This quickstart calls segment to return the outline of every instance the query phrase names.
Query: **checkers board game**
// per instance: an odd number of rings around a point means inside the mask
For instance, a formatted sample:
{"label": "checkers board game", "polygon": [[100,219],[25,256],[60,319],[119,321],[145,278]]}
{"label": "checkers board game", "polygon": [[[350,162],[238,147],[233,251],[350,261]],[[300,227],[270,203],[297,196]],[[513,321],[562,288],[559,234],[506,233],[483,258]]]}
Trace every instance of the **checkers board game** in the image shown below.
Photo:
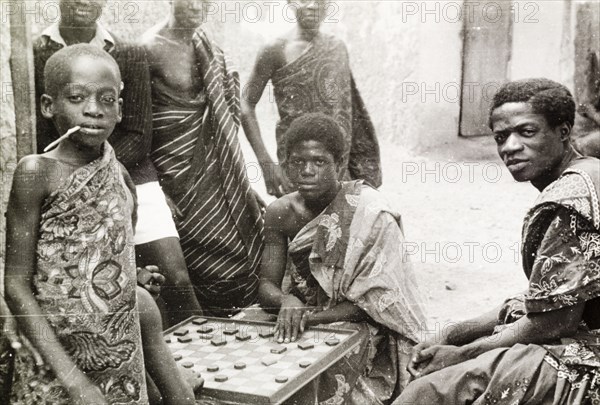
{"label": "checkers board game", "polygon": [[164,331],[165,340],[177,363],[198,373],[205,381],[202,393],[216,399],[247,404],[271,404],[280,403],[289,397],[335,363],[359,344],[359,336],[357,331],[324,327],[312,327],[306,330],[296,342],[278,344],[274,339],[273,334],[275,323],[222,318],[192,317]]}

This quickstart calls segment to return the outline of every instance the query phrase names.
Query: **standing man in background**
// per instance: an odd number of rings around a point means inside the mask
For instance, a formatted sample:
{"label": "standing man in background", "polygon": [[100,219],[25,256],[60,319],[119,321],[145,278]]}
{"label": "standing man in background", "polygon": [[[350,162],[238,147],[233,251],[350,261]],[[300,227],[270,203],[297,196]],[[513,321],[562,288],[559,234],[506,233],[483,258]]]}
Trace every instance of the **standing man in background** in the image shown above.
{"label": "standing man in background", "polygon": [[153,137],[151,157],[158,171],[160,182],[167,195],[174,201],[180,214],[176,221],[185,258],[197,296],[204,309],[213,315],[224,316],[232,314],[256,301],[258,284],[257,272],[263,243],[263,221],[259,200],[250,186],[237,136],[239,125],[239,79],[219,47],[199,28],[203,20],[204,0],[172,0],[170,14],[167,19],[145,33],[142,40],[148,55],[152,85]]}
{"label": "standing man in background", "polygon": [[269,80],[272,82],[280,119],[276,125],[277,156],[280,163],[286,156],[284,135],[292,121],[303,114],[320,112],[333,117],[343,130],[345,143],[343,166],[347,168],[343,174],[344,179],[363,179],[372,187],[379,187],[382,181],[379,148],[373,125],[355,83],[350,69],[348,53],[344,43],[330,34],[321,33],[320,29],[327,12],[328,0],[287,0],[296,15],[296,28],[269,44],[259,51],[257,59],[242,98],[242,122],[245,133],[261,165],[268,193],[279,197],[292,190],[281,169],[270,156],[264,145],[255,109]]}

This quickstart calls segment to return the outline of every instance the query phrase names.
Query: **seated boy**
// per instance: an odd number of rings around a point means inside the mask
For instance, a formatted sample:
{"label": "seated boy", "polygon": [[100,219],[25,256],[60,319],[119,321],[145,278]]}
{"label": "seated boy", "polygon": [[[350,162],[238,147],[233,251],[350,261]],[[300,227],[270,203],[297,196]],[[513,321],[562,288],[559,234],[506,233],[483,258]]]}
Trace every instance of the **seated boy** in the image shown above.
{"label": "seated boy", "polygon": [[[17,321],[24,347],[16,352],[10,402],[20,404],[105,404],[112,403],[135,404],[148,402],[145,377],[144,356],[151,376],[163,391],[164,402],[170,404],[194,404],[193,392],[180,378],[174,361],[162,347],[154,344],[159,335],[147,321],[140,327],[138,308],[145,314],[156,311],[145,299],[139,308],[136,293],[136,278],[133,232],[134,194],[127,173],[116,159],[113,149],[106,141],[121,118],[120,73],[115,60],[104,51],[88,44],[69,46],[50,57],[45,68],[45,92],[41,101],[42,114],[52,120],[61,135],[79,126],[47,154],[27,156],[20,161],[15,172],[7,213],[6,300]],[[152,344],[142,346],[142,336]]]}
{"label": "seated boy", "polygon": [[[403,259],[402,246],[404,241],[399,214],[391,208],[377,191],[363,184],[363,180],[338,182],[344,148],[343,134],[338,124],[326,115],[315,112],[295,119],[286,134],[286,168],[288,177],[297,191],[282,197],[269,206],[266,213],[265,236],[266,243],[262,258],[259,298],[264,309],[278,311],[276,338],[280,341],[295,341],[306,327],[321,324],[336,324],[342,327],[358,329],[363,337],[359,352],[341,360],[319,378],[319,402],[330,400],[334,403],[379,403],[390,399],[406,380],[407,353],[418,340],[417,330],[424,318],[413,272],[409,263]],[[295,266],[291,275],[291,290],[286,295],[281,288],[288,252]]]}

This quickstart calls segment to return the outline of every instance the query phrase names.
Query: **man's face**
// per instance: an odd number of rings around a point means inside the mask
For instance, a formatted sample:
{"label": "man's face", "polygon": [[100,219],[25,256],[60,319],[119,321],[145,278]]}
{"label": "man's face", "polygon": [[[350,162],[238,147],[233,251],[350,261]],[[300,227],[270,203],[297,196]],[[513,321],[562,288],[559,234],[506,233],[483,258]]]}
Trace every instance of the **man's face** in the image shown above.
{"label": "man's face", "polygon": [[564,130],[568,136],[569,127],[565,124],[552,129],[543,115],[534,113],[530,104],[525,102],[506,103],[493,110],[491,117],[492,129],[495,135],[499,155],[503,160],[514,179],[521,182],[526,181],[535,181],[546,176],[561,163],[566,149],[564,143]]}
{"label": "man's face", "polygon": [[288,178],[295,186],[302,197],[308,201],[317,201],[327,194],[336,189],[338,178],[339,166],[331,153],[325,147],[322,143],[311,140],[309,141],[304,141],[294,146],[290,152],[286,164]]}
{"label": "man's face", "polygon": [[290,7],[295,11],[297,21],[301,28],[308,29],[318,29],[325,18],[329,0],[289,0]]}
{"label": "man's face", "polygon": [[101,17],[103,9],[107,0],[60,0],[59,6],[61,13],[61,24],[74,27],[87,27],[94,26],[97,20]]}
{"label": "man's face", "polygon": [[207,1],[205,0],[173,0],[172,7],[173,15],[178,26],[182,28],[197,28],[204,22],[205,18],[204,8],[206,7]]}
{"label": "man's face", "polygon": [[121,84],[119,75],[114,66],[107,61],[87,56],[80,56],[72,62],[67,80],[59,89],[55,97],[42,96],[42,112],[45,117],[53,120],[58,131],[61,135],[74,126],[81,126],[80,130],[70,136],[70,140],[83,147],[92,148],[100,145],[109,137],[117,123],[121,121],[121,101],[119,94]]}

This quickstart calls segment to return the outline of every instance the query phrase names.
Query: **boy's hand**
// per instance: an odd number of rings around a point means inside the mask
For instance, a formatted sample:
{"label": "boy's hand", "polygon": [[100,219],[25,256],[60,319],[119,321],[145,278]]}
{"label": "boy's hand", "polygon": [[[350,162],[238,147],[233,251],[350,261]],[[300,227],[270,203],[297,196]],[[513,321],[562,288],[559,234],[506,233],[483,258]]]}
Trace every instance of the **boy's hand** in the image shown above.
{"label": "boy's hand", "polygon": [[160,294],[161,286],[163,285],[166,279],[159,271],[158,266],[150,265],[143,268],[137,267],[137,278],[138,284],[148,291],[153,297],[155,300]]}
{"label": "boy's hand", "polygon": [[283,300],[278,316],[277,323],[275,329],[275,339],[280,343],[295,342],[302,331],[303,322],[302,322],[304,313],[311,309],[305,306],[303,302],[293,295],[286,295]]}
{"label": "boy's hand", "polygon": [[278,198],[292,191],[292,188],[289,182],[286,178],[281,165],[273,162],[268,162],[262,166],[263,174],[268,194],[274,196]]}
{"label": "boy's hand", "polygon": [[179,209],[177,206],[169,196],[165,194],[165,196],[166,202],[171,211],[172,215],[174,219],[181,219],[183,218],[183,214]]}

